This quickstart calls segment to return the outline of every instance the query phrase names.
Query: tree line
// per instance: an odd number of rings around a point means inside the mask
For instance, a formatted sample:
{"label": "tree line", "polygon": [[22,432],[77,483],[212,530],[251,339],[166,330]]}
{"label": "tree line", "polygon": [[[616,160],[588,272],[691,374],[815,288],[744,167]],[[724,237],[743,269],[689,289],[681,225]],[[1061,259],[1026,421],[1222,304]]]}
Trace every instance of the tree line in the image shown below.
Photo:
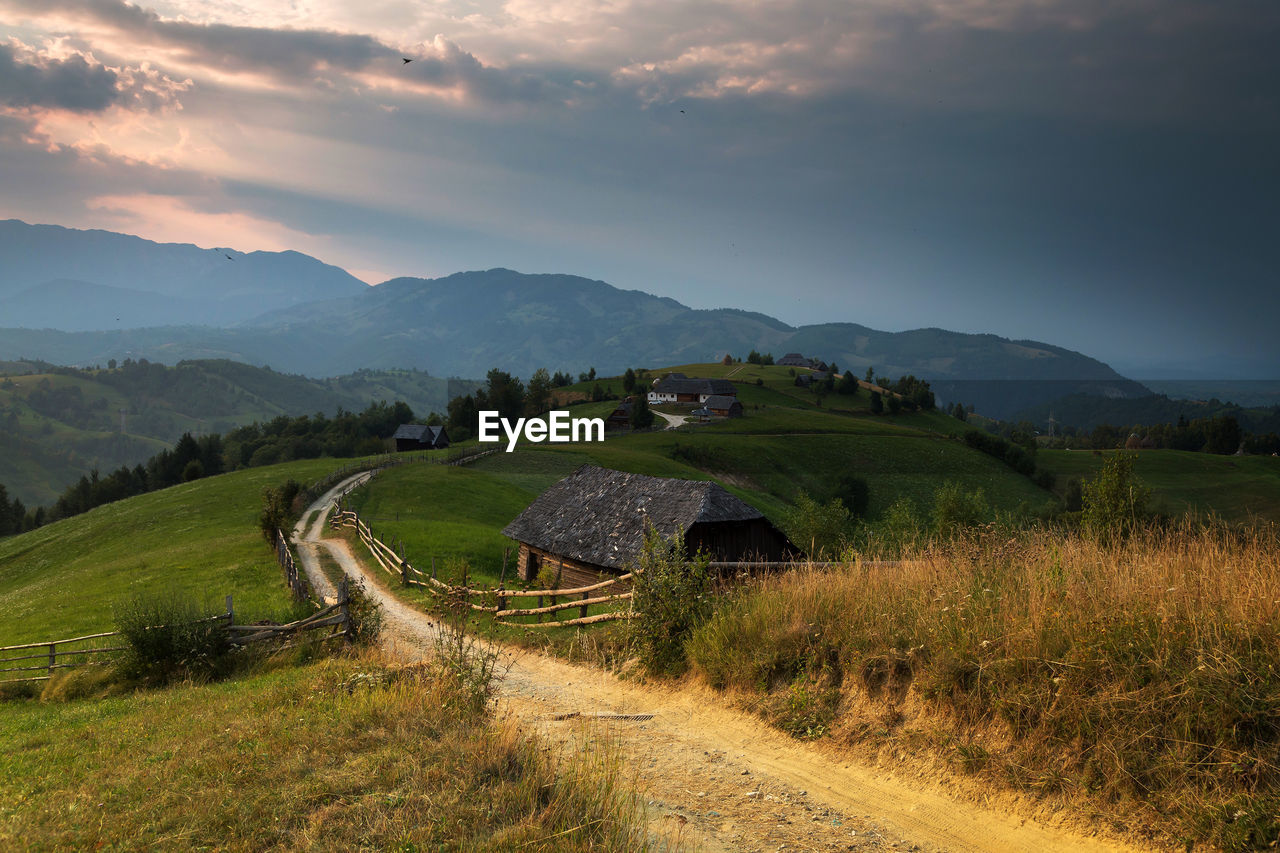
{"label": "tree line", "polygon": [[132,468],[125,466],[104,475],[95,468],[66,489],[52,505],[28,508],[17,498],[10,499],[4,486],[0,483],[0,536],[28,531],[51,522],[77,515],[111,502],[230,471],[295,460],[325,457],[345,458],[386,452],[388,441],[400,424],[414,421],[414,415],[407,403],[374,403],[358,414],[339,409],[332,419],[321,413],[294,417],[280,416],[265,423],[254,423],[223,434],[211,434],[197,437],[185,432],[172,449],[166,449]]}

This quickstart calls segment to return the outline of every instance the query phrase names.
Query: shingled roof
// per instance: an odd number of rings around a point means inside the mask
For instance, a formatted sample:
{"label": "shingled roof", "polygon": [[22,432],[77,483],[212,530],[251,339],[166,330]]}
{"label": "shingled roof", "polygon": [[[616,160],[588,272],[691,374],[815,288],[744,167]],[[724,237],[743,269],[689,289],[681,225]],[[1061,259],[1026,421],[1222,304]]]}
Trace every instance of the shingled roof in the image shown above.
{"label": "shingled roof", "polygon": [[393,439],[411,440],[429,444],[434,444],[443,430],[443,426],[430,426],[418,424],[402,424],[393,435]]}
{"label": "shingled roof", "polygon": [[764,516],[714,482],[651,477],[584,465],[543,492],[532,504],[502,531],[506,536],[539,549],[585,563],[623,570],[641,553],[647,521],[663,537],[685,532],[696,523],[750,521]]}

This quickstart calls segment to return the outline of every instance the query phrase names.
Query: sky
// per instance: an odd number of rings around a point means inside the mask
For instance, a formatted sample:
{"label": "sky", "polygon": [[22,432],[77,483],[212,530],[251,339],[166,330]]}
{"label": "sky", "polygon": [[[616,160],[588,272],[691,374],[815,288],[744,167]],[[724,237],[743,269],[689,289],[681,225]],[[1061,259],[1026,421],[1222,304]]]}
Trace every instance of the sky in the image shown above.
{"label": "sky", "polygon": [[846,320],[889,331],[933,327],[1047,341],[1100,358],[1132,377],[1280,378],[1280,4],[1270,0],[473,0],[142,0],[0,0],[0,218],[126,232],[163,242],[307,252],[373,283],[402,275],[430,277],[493,267],[576,274],[677,299],[687,305],[759,310],[795,325]]}

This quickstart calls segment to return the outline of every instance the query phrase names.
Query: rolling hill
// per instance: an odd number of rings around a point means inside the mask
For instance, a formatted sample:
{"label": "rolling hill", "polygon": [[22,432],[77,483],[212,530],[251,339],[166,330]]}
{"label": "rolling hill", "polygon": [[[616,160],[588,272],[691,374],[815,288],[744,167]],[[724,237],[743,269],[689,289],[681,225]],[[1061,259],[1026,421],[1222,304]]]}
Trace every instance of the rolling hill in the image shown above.
{"label": "rolling hill", "polygon": [[221,433],[253,421],[267,421],[280,415],[333,414],[340,408],[358,412],[372,402],[403,400],[416,412],[444,411],[450,398],[474,389],[475,381],[442,379],[414,370],[365,371],[325,380],[315,380],[230,361],[187,361],[173,367],[129,360],[114,368],[71,369],[30,362],[0,364],[0,480],[11,494],[29,505],[50,503],[68,485],[95,467],[105,472],[123,465],[132,466],[171,446],[184,433]]}

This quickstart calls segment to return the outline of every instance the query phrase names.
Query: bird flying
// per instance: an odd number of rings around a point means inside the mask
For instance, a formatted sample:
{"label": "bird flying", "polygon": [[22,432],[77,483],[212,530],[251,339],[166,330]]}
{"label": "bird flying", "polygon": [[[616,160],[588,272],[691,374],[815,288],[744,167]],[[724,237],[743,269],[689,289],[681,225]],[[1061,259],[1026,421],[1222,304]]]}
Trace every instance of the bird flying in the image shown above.
{"label": "bird flying", "polygon": [[406,58],[402,57],[402,60],[403,64],[407,64],[413,61],[413,59],[411,58]]}

